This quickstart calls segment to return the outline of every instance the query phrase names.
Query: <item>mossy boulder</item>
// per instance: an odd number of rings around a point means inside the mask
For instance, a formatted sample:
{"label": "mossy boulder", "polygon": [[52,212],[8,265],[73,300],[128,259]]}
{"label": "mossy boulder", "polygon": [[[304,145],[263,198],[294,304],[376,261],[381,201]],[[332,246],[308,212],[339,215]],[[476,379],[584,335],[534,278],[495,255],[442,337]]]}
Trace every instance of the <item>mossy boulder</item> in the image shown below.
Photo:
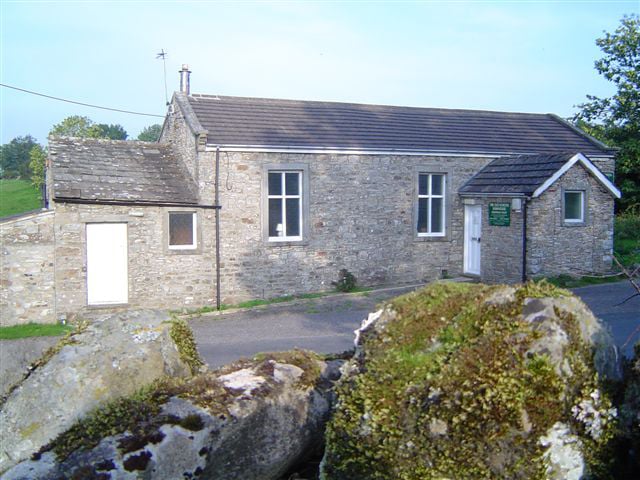
{"label": "mossy boulder", "polygon": [[330,411],[332,385],[340,366],[322,360],[316,355],[305,350],[261,355],[251,360],[244,360],[211,372],[205,372],[185,381],[166,378],[128,398],[120,399],[94,411],[46,446],[31,460],[23,462],[7,472],[2,480],[66,478],[170,479],[199,478],[258,480],[278,479],[323,441],[324,428]]}
{"label": "mossy boulder", "polygon": [[367,319],[358,333],[356,355],[343,369],[344,374],[336,389],[338,401],[327,431],[327,446],[320,477],[327,480],[356,479],[490,479],[495,478],[576,480],[601,473],[607,460],[607,445],[613,434],[616,414],[600,382],[605,378],[618,378],[620,373],[611,336],[580,300],[543,282],[511,287],[448,283],[443,282],[395,299]]}
{"label": "mossy boulder", "polygon": [[621,393],[620,421],[621,433],[618,443],[618,452],[620,459],[619,478],[635,478],[640,470],[640,341],[634,345],[634,357],[626,362],[624,387]]}
{"label": "mossy boulder", "polygon": [[93,409],[117,398],[130,395],[142,387],[164,376],[189,377],[200,365],[191,333],[181,322],[175,321],[165,312],[144,310],[102,316],[64,339],[33,364],[31,373],[9,395],[0,407],[0,473],[35,452]]}

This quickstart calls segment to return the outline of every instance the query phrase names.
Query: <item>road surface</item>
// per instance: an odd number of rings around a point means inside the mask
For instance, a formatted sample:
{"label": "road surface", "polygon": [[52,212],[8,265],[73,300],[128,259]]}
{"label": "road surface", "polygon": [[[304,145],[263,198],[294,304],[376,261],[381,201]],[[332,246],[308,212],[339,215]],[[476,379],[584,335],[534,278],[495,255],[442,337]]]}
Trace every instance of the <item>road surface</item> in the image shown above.
{"label": "road surface", "polygon": [[[304,301],[294,304],[283,304],[271,305],[264,308],[199,318],[190,321],[201,355],[211,367],[217,367],[244,357],[249,357],[259,352],[288,350],[296,347],[313,350],[322,353],[338,353],[353,348],[353,332],[369,313],[376,310],[376,305],[385,300],[409,291],[414,288],[399,288],[372,292],[365,295],[343,295]],[[640,324],[640,295],[621,305],[616,305],[634,293],[633,287],[626,281],[579,288],[573,291],[583,299],[596,315],[610,326],[617,345],[621,346]],[[640,338],[637,334],[624,348],[624,354],[631,357],[633,345]]]}

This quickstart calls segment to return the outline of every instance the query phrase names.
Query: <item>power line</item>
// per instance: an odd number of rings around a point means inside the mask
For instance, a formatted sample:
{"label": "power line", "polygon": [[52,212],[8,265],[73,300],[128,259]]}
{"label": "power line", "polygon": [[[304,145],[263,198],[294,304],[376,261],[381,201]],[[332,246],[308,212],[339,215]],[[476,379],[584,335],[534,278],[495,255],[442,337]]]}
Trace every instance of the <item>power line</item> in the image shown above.
{"label": "power line", "polygon": [[124,113],[136,115],[164,118],[164,116],[160,115],[145,113],[113,108],[90,104],[85,103],[62,98],[48,95],[25,89],[1,83],[0,82],[0,86],[11,89],[27,93],[34,95],[43,97],[68,103],[80,105],[88,107]]}

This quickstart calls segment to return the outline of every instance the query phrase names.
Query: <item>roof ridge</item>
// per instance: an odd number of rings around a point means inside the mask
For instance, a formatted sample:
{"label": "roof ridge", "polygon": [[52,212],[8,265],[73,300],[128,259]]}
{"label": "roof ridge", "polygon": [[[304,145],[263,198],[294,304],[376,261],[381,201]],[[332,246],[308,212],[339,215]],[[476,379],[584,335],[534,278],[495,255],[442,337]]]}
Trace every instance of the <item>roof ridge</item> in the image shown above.
{"label": "roof ridge", "polygon": [[464,112],[485,113],[507,115],[516,115],[521,116],[523,115],[541,117],[551,115],[547,113],[518,112],[510,111],[479,109],[431,107],[373,103],[346,102],[338,101],[313,100],[299,99],[291,99],[271,97],[255,97],[194,93],[189,96],[190,100],[192,98],[197,101],[198,98],[220,100],[228,99],[245,100],[272,101],[295,103],[309,103],[329,105],[338,105],[367,107],[397,108],[419,110],[426,110],[446,112]]}

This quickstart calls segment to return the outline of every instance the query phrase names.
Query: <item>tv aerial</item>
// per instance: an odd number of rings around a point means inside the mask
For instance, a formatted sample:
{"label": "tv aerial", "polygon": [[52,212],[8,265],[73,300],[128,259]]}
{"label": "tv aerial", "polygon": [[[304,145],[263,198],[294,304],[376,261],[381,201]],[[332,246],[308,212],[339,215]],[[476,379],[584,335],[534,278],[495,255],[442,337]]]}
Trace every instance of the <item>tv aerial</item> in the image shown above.
{"label": "tv aerial", "polygon": [[164,77],[165,95],[165,99],[166,105],[169,105],[168,96],[167,84],[166,63],[166,58],[169,54],[163,50],[165,49],[161,49],[161,51],[156,55],[156,59],[162,59],[163,63]]}

